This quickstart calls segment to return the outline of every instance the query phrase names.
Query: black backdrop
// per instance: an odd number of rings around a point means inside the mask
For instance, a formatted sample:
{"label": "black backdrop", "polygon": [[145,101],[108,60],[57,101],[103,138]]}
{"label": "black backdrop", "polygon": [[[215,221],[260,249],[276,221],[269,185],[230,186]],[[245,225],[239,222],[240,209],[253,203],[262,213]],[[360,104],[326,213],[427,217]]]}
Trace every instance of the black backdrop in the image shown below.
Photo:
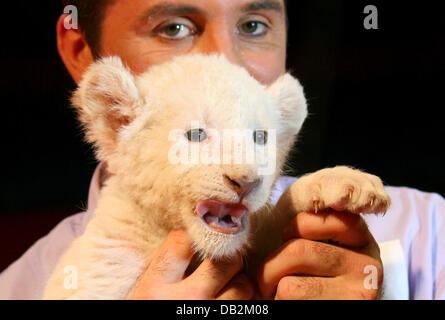
{"label": "black backdrop", "polygon": [[[423,1],[415,5],[400,1],[374,1],[370,3],[358,0],[309,0],[305,1],[289,0],[289,29],[288,66],[304,85],[309,102],[311,115],[304,128],[290,162],[296,175],[339,164],[350,165],[378,175],[389,185],[407,186],[445,195],[444,150],[443,100],[445,43],[445,31],[438,1]],[[37,239],[44,235],[61,219],[82,209],[86,203],[90,178],[96,165],[91,149],[83,143],[79,128],[68,102],[69,92],[75,87],[57,55],[55,28],[57,18],[63,10],[59,1],[17,1],[5,7],[6,0],[1,6],[2,45],[0,51],[1,74],[0,92],[3,120],[1,128],[2,148],[2,169],[0,190],[0,271],[16,258]],[[363,9],[368,4],[375,4],[379,10],[379,30],[365,30]]]}

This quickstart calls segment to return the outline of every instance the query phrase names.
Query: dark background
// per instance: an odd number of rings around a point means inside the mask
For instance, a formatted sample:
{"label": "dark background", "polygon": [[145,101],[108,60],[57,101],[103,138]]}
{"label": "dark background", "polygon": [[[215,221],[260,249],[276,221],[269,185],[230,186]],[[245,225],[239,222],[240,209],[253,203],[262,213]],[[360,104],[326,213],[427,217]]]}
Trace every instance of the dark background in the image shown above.
{"label": "dark background", "polygon": [[[407,186],[445,195],[443,139],[445,135],[443,112],[445,37],[442,13],[437,6],[439,1],[424,1],[415,6],[401,1],[305,1],[289,0],[289,33],[288,66],[304,85],[309,104],[311,115],[305,126],[291,160],[296,175],[339,164],[350,165],[381,176],[387,185]],[[0,97],[3,122],[1,128],[2,150],[2,169],[0,191],[0,271],[17,258],[33,243],[66,217],[83,209],[86,204],[90,179],[96,165],[92,151],[83,141],[74,113],[69,107],[68,98],[74,85],[58,56],[55,30],[56,22],[63,9],[58,1],[16,1],[6,7],[2,4],[0,24],[2,30]],[[368,4],[376,5],[379,10],[379,30],[364,30],[364,8]]]}

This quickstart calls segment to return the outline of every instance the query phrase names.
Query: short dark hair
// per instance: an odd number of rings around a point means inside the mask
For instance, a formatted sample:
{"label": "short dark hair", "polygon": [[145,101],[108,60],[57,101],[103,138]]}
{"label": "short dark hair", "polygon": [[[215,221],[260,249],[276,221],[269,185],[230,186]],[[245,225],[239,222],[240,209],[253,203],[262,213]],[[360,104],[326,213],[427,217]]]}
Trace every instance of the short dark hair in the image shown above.
{"label": "short dark hair", "polygon": [[70,5],[77,7],[78,19],[78,24],[81,31],[84,35],[94,57],[97,58],[100,56],[100,49],[102,25],[105,15],[106,8],[116,0],[62,0],[63,7]]}

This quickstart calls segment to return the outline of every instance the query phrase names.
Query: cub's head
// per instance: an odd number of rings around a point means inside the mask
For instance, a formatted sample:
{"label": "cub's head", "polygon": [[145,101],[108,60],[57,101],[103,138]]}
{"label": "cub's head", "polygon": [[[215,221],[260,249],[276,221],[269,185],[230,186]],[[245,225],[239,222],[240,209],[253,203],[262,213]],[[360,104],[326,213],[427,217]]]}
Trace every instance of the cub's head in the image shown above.
{"label": "cub's head", "polygon": [[98,159],[107,163],[108,168],[120,185],[130,201],[135,201],[160,228],[170,229],[182,227],[187,229],[194,242],[196,250],[206,257],[217,258],[233,255],[243,250],[249,243],[250,217],[267,203],[271,190],[307,114],[307,108],[302,88],[298,81],[288,74],[282,76],[269,86],[264,86],[251,77],[245,69],[229,63],[224,56],[185,55],[164,64],[152,67],[146,72],[134,77],[117,57],[106,58],[92,65],[86,73],[73,97],[73,101],[85,130],[87,140],[95,145]]}

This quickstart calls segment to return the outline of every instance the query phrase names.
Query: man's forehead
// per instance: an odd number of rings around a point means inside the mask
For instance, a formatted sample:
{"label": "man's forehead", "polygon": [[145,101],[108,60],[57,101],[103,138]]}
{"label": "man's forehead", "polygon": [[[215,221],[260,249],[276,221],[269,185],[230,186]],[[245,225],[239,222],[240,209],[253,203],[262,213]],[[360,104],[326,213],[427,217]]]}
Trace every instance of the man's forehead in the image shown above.
{"label": "man's forehead", "polygon": [[280,12],[284,12],[284,9],[283,2],[278,0],[258,0],[256,1],[251,1],[246,4],[242,6],[242,10],[247,11],[268,10],[272,10]]}
{"label": "man's forehead", "polygon": [[[203,1],[193,0],[166,0],[164,1],[148,1],[147,4],[148,9],[143,14],[142,18],[148,18],[161,15],[177,15],[198,14],[202,14],[205,10],[213,1],[217,3],[221,2],[221,0],[207,0]],[[226,4],[242,12],[246,12],[266,10],[273,11],[284,14],[284,4],[283,0],[226,0]]]}

